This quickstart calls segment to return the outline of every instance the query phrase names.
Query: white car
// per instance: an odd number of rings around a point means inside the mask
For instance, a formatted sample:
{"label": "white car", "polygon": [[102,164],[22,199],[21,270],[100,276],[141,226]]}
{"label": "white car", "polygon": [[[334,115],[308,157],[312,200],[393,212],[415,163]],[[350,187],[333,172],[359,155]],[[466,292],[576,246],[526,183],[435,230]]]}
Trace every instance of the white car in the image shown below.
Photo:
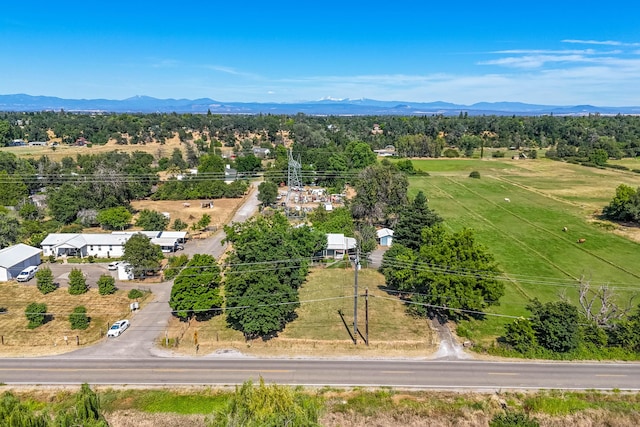
{"label": "white car", "polygon": [[130,325],[129,321],[125,319],[126,320],[121,320],[114,322],[114,323],[110,328],[107,333],[107,337],[117,337],[123,333],[129,326]]}
{"label": "white car", "polygon": [[38,270],[38,266],[30,266],[21,271],[16,277],[17,282],[24,282],[28,281],[33,278]]}
{"label": "white car", "polygon": [[120,263],[121,262],[112,262],[108,264],[108,270],[117,270]]}

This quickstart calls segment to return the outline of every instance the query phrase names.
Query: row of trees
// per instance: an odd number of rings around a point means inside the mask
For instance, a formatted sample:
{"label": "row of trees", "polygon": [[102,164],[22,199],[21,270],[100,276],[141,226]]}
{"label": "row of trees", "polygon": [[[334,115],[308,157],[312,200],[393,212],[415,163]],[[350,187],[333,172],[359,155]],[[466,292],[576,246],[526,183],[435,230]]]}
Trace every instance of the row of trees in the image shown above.
{"label": "row of trees", "polygon": [[640,307],[620,307],[615,303],[616,297],[607,286],[592,291],[587,284],[581,284],[579,305],[575,305],[565,300],[542,303],[537,300],[531,301],[526,308],[531,312],[530,318],[520,318],[506,325],[504,335],[498,341],[504,347],[527,357],[577,358],[583,357],[626,358],[636,359],[640,353],[640,338],[637,332],[640,327]]}
{"label": "row of trees", "polygon": [[[457,146],[465,150],[471,147],[489,146],[498,147],[547,147],[559,144],[559,155],[565,147],[583,148],[604,148],[613,157],[620,155],[636,156],[640,150],[640,119],[635,116],[608,116],[592,115],[579,117],[567,116],[470,116],[462,113],[458,116],[437,115],[416,117],[388,116],[344,116],[270,115],[245,116],[241,115],[187,114],[106,114],[100,116],[59,112],[22,113],[6,112],[0,114],[0,147],[13,139],[48,140],[50,131],[67,143],[72,143],[81,136],[95,143],[102,144],[111,138],[124,143],[138,144],[163,141],[177,133],[182,141],[195,139],[194,134],[199,135],[198,146],[204,146],[209,141],[232,146],[243,140],[258,137],[262,142],[281,143],[284,134],[295,134],[297,142],[303,146],[316,148],[333,144],[344,147],[348,142],[357,140],[369,143],[374,148],[382,148],[388,144],[397,145],[403,155],[423,155],[438,156],[444,146]],[[383,133],[372,132],[375,123]]]}

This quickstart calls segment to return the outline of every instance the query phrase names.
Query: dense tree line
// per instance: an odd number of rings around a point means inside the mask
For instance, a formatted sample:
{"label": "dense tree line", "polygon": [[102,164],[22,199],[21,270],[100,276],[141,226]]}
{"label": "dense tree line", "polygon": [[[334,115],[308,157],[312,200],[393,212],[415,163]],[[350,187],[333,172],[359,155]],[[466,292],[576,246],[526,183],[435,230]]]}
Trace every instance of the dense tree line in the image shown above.
{"label": "dense tree line", "polygon": [[[601,148],[607,151],[611,157],[636,156],[640,153],[640,117],[623,115],[603,116],[596,114],[585,116],[471,116],[464,114],[457,116],[354,116],[350,117],[334,116],[319,117],[302,115],[256,115],[178,114],[174,113],[152,114],[72,114],[64,112],[0,113],[0,147],[13,139],[48,140],[51,131],[65,143],[74,143],[80,136],[100,145],[113,138],[121,143],[139,144],[162,142],[176,134],[184,141],[194,139],[194,134],[199,135],[199,147],[210,149],[217,145],[235,146],[239,141],[256,138],[259,143],[276,144],[282,142],[283,134],[291,134],[300,148],[332,150],[345,147],[352,141],[363,141],[375,149],[394,144],[402,156],[439,156],[445,146],[457,146],[464,152],[470,148],[491,147],[557,147],[557,155],[564,157],[568,154]],[[382,132],[372,132],[375,124]]]}

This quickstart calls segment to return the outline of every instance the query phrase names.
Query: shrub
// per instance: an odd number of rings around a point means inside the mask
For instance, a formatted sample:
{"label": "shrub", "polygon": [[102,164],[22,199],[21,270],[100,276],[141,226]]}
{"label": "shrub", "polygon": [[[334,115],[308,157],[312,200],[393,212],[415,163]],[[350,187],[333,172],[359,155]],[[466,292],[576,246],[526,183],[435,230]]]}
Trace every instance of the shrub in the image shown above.
{"label": "shrub", "polygon": [[47,308],[46,304],[42,303],[35,303],[35,302],[28,305],[25,310],[25,316],[29,322],[27,327],[30,329],[34,329],[41,325],[45,323],[46,317]]}
{"label": "shrub", "polygon": [[74,295],[78,295],[86,293],[88,290],[88,286],[84,275],[81,270],[74,268],[69,274],[69,285],[68,290],[69,294]]}
{"label": "shrub", "polygon": [[460,157],[460,156],[459,152],[455,149],[447,148],[449,149],[444,150],[443,155],[445,157],[449,158],[453,158]]}
{"label": "shrub", "polygon": [[56,290],[57,287],[54,281],[53,275],[51,271],[48,267],[43,267],[37,271],[35,277],[36,277],[37,285],[38,290],[43,294],[47,294]]}
{"label": "shrub", "polygon": [[497,158],[501,158],[505,157],[505,153],[499,150],[492,153],[492,157]]}
{"label": "shrub", "polygon": [[69,316],[69,320],[71,325],[71,329],[77,329],[84,330],[88,328],[89,324],[89,319],[86,314],[87,309],[83,306],[78,306],[74,308],[73,313]]}
{"label": "shrub", "polygon": [[56,258],[55,255],[52,254],[48,256],[48,262],[50,263],[54,263],[56,262]]}
{"label": "shrub", "polygon": [[102,274],[97,282],[98,289],[99,295],[110,295],[115,293],[117,289],[115,286],[115,280],[112,276],[107,274]]}
{"label": "shrub", "polygon": [[89,255],[87,259],[89,263],[94,263],[95,261],[95,257],[93,255]]}
{"label": "shrub", "polygon": [[189,259],[186,254],[180,254],[182,255],[169,257],[168,262],[168,266],[163,272],[163,277],[165,281],[171,280],[176,277],[183,267],[188,263]]}
{"label": "shrub", "polygon": [[489,427],[539,427],[539,422],[535,418],[531,418],[528,414],[521,412],[505,412],[507,413],[495,415],[489,423]]}
{"label": "shrub", "polygon": [[215,413],[208,423],[209,427],[228,426],[320,426],[318,421],[322,405],[319,398],[307,394],[300,388],[293,388],[276,384],[266,385],[261,377],[260,382],[257,386],[250,381],[244,383],[241,387],[237,387],[235,392],[224,409]]}
{"label": "shrub", "polygon": [[470,178],[480,179],[480,173],[477,171],[472,171],[469,175]]}
{"label": "shrub", "polygon": [[138,299],[142,297],[143,296],[143,292],[138,289],[131,289],[128,294],[128,298],[131,299]]}

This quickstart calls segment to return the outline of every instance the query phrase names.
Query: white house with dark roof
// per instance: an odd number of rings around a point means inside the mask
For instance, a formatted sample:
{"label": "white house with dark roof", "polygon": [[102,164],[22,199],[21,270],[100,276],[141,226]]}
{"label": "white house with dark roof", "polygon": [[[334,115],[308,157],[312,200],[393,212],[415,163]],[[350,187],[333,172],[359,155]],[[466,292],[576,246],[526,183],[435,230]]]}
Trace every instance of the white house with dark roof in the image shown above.
{"label": "white house with dark roof", "polygon": [[24,244],[18,244],[6,248],[0,249],[0,282],[8,281],[13,279],[24,269],[31,266],[38,266],[41,262],[41,257],[40,259],[41,249]]}

